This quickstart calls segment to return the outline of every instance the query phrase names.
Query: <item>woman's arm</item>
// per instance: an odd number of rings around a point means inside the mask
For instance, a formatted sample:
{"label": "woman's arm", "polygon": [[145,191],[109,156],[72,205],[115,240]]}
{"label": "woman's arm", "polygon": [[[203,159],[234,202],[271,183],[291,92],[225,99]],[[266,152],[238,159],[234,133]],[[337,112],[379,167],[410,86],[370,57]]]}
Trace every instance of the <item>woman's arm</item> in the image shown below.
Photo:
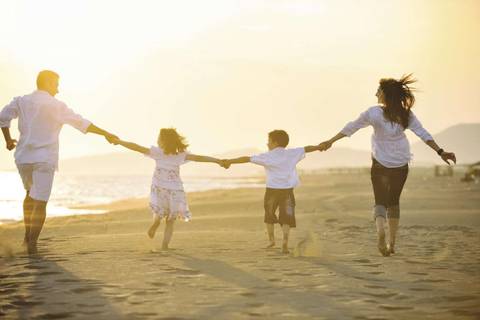
{"label": "woman's arm", "polygon": [[452,152],[447,152],[438,146],[434,140],[428,140],[424,142],[435,151],[442,159],[445,162],[449,165],[450,165],[449,160],[456,164],[456,157],[454,153]]}
{"label": "woman's arm", "polygon": [[137,144],[131,142],[125,141],[118,139],[119,140],[116,139],[112,141],[114,144],[118,144],[124,147],[133,151],[139,152],[143,154],[148,154],[150,151],[151,150],[147,148]]}
{"label": "woman's arm", "polygon": [[335,142],[347,136],[347,135],[341,132],[339,132],[339,133],[330,139],[321,143],[319,146],[319,150],[321,151],[325,151],[329,149]]}

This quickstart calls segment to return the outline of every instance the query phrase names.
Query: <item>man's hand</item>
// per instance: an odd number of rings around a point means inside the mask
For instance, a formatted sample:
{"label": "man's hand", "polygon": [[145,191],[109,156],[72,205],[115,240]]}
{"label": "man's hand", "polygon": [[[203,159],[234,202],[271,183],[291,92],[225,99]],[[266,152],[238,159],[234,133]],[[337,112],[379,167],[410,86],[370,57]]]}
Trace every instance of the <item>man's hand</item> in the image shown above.
{"label": "man's hand", "polygon": [[454,153],[450,152],[443,152],[441,155],[442,160],[448,164],[449,165],[451,165],[448,160],[450,160],[454,163],[456,164],[456,157]]}
{"label": "man's hand", "polygon": [[15,148],[17,144],[17,140],[13,139],[11,139],[6,142],[6,148],[10,151],[14,149],[15,149]]}
{"label": "man's hand", "polygon": [[331,149],[332,143],[329,141],[325,141],[319,144],[319,151],[325,151],[329,149],[330,147]]}
{"label": "man's hand", "polygon": [[111,144],[117,145],[119,140],[119,137],[115,135],[111,134],[107,134],[109,135],[105,135],[105,139]]}
{"label": "man's hand", "polygon": [[226,169],[228,169],[231,165],[232,164],[228,161],[230,160],[224,159],[222,159],[220,163],[220,167],[221,166]]}

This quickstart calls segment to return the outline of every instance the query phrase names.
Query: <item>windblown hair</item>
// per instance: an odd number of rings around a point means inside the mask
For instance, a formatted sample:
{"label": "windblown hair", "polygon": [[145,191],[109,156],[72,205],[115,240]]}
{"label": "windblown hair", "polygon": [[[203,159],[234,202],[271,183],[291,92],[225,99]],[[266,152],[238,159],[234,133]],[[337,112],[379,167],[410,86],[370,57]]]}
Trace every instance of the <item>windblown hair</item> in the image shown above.
{"label": "windblown hair", "polygon": [[59,76],[56,72],[49,70],[43,70],[38,73],[36,81],[37,87],[39,89],[45,88],[45,85],[51,81],[59,78]]}
{"label": "windblown hair", "polygon": [[178,134],[175,128],[162,128],[159,134],[157,143],[163,150],[164,154],[177,154],[183,152],[187,149],[188,145],[184,137]]}
{"label": "windblown hair", "polygon": [[385,108],[383,109],[385,118],[391,122],[400,124],[405,129],[409,126],[410,110],[413,106],[415,102],[415,98],[413,94],[414,88],[410,87],[411,84],[416,82],[417,80],[412,77],[412,73],[407,75],[404,75],[398,80],[390,78],[385,78],[380,80],[380,90],[383,92]]}

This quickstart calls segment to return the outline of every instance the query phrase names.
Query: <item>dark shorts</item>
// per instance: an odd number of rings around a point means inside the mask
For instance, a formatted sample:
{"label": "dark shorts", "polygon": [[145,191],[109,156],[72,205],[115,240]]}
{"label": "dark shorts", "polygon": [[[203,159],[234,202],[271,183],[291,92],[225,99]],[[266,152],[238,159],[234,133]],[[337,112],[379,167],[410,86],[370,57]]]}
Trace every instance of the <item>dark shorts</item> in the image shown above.
{"label": "dark shorts", "polygon": [[[285,224],[291,227],[296,227],[295,212],[295,199],[294,195],[293,188],[289,189],[275,189],[267,188],[265,193],[264,200],[265,215],[264,220],[265,223],[272,224],[278,223],[281,225]],[[277,218],[276,214],[277,207],[279,210],[279,217]]]}

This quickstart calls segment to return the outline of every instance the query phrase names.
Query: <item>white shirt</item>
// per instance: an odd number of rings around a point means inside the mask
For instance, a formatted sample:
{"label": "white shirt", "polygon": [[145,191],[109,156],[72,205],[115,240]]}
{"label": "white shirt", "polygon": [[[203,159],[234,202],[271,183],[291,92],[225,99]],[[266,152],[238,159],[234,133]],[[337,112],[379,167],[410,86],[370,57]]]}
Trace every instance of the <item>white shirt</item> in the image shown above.
{"label": "white shirt", "polygon": [[252,156],[250,162],[263,166],[266,172],[266,185],[268,188],[281,189],[287,189],[296,187],[299,183],[299,178],[296,169],[296,164],[305,157],[305,148],[298,148],[286,149],[282,147],[278,147],[268,152]]}
{"label": "white shirt", "polygon": [[188,161],[186,160],[187,152],[183,152],[176,154],[165,154],[161,148],[156,146],[151,146],[149,153],[145,155],[151,158],[156,161],[156,166],[154,174],[152,180],[152,186],[157,187],[173,190],[183,190],[183,185],[182,181],[180,177],[180,166]]}
{"label": "white shirt", "polygon": [[64,124],[68,124],[85,134],[91,122],[85,119],[68,108],[66,104],[58,100],[45,91],[38,90],[28,95],[14,98],[0,113],[0,127],[10,127],[11,120],[18,117],[18,127],[20,134],[19,140],[15,152],[15,160],[17,164],[37,163],[42,162],[49,163],[58,168],[59,143],[59,134]]}
{"label": "white shirt", "polygon": [[[408,163],[412,158],[410,151],[410,144],[405,134],[403,126],[397,123],[393,123],[384,117],[382,106],[374,106],[361,113],[358,119],[348,123],[340,132],[347,136],[351,136],[358,130],[370,125],[374,127],[374,132],[371,138],[372,152],[372,156],[383,166],[391,168],[400,167]],[[420,122],[416,117],[412,111],[410,111],[409,124],[407,128],[414,132],[420,138],[424,141],[433,140],[429,132],[425,130]]]}

